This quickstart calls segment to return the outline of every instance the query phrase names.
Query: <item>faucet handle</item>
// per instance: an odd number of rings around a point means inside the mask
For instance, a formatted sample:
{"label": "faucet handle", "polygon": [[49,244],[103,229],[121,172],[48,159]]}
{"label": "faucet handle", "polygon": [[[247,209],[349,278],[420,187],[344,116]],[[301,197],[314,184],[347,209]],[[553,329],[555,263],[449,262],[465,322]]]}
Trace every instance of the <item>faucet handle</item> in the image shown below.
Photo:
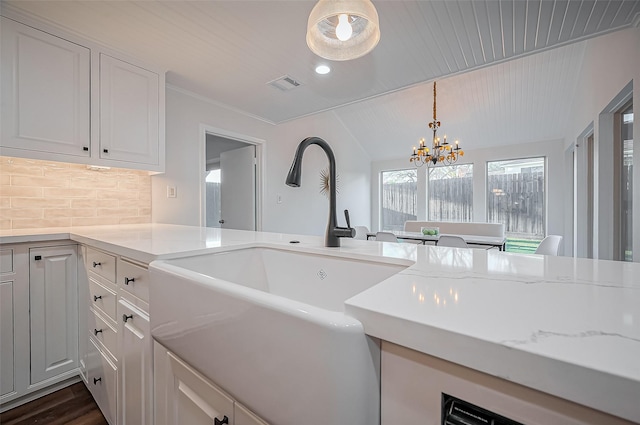
{"label": "faucet handle", "polygon": [[344,213],[347,225],[347,228],[351,228],[349,212],[347,208],[346,210],[345,208]]}

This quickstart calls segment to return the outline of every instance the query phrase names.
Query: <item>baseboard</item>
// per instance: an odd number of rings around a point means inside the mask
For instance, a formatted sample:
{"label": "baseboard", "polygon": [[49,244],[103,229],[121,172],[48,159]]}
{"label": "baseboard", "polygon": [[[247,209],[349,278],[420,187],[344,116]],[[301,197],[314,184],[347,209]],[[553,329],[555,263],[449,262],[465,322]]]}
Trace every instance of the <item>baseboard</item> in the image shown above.
{"label": "baseboard", "polygon": [[0,413],[3,413],[14,408],[52,393],[59,390],[67,387],[78,382],[82,382],[80,375],[76,373],[76,374],[66,379],[51,384],[39,389],[33,391],[20,397],[7,402],[0,403]]}

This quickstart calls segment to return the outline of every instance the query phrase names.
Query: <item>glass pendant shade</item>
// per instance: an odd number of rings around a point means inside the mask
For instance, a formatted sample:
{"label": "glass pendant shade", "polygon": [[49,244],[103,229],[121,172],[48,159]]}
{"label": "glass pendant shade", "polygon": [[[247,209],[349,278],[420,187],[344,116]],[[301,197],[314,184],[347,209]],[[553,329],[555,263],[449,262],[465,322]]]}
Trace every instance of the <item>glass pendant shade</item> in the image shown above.
{"label": "glass pendant shade", "polygon": [[[319,0],[309,15],[306,39],[309,48],[317,55],[328,60],[343,61],[358,58],[370,52],[377,44],[380,38],[379,21],[377,12],[370,0]],[[351,35],[345,40],[343,28],[339,29],[340,39],[336,33],[336,29],[339,25],[343,27],[347,21],[351,28]]]}

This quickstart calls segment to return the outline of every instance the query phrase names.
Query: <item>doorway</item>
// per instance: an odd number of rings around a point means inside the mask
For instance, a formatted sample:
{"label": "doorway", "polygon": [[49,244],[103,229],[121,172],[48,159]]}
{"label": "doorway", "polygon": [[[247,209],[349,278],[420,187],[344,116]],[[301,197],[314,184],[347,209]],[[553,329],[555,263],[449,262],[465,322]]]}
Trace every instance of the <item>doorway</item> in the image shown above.
{"label": "doorway", "polygon": [[202,127],[203,148],[202,176],[201,183],[202,188],[201,203],[202,208],[201,219],[201,225],[208,227],[247,230],[253,231],[261,229],[261,205],[262,171],[262,141],[245,136],[239,135],[208,127]]}
{"label": "doorway", "polygon": [[573,174],[572,220],[573,234],[573,248],[574,256],[584,258],[594,258],[594,236],[596,204],[595,199],[595,158],[594,129],[593,122],[578,136],[573,152],[572,162]]}

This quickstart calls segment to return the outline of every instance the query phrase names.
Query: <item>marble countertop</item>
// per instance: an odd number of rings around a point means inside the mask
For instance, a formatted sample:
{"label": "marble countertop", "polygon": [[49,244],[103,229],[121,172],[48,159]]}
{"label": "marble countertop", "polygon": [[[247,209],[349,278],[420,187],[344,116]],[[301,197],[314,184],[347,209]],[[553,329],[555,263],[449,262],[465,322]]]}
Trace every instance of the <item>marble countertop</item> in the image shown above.
{"label": "marble countertop", "polygon": [[367,334],[588,406],[636,422],[640,420],[640,264],[608,261],[503,253],[496,250],[447,248],[409,244],[384,243],[343,239],[341,248],[324,248],[322,237],[261,232],[250,232],[157,224],[148,224],[0,232],[0,244],[69,239],[145,262],[156,259],[181,257],[224,249],[233,246],[261,244],[295,246],[297,250],[361,258],[384,257],[411,260],[414,265],[348,300],[345,305],[346,312],[362,322]]}

